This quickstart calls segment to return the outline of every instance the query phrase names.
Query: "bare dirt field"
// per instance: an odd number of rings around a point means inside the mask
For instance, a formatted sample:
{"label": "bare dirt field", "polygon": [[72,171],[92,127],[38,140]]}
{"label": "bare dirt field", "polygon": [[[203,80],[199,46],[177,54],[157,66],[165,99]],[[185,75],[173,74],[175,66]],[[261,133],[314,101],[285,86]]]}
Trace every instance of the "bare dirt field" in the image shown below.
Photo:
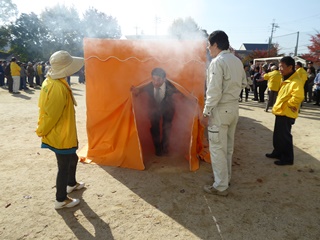
{"label": "bare dirt field", "polygon": [[[251,101],[240,103],[240,118],[236,135],[236,143],[233,161],[233,175],[228,197],[206,195],[202,189],[203,185],[213,183],[211,164],[201,162],[199,171],[193,172],[188,171],[188,163],[181,157],[147,157],[146,162],[146,170],[142,171],[121,168],[78,163],[77,180],[86,182],[86,188],[70,195],[81,199],[80,205],[70,209],[54,210],[55,192],[55,181],[57,169],[55,157],[51,151],[40,148],[40,140],[34,132],[37,124],[39,89],[23,91],[17,95],[9,94],[6,89],[0,88],[0,108],[1,118],[0,137],[0,239],[84,239],[114,239],[118,240],[137,239],[169,239],[190,240],[188,239],[262,240],[266,239],[313,240],[320,239],[320,108],[309,104],[305,104],[292,130],[295,148],[295,164],[291,166],[277,166],[263,155],[272,150],[272,133],[274,122],[274,115],[263,111],[264,104]],[[78,103],[77,112],[77,122],[80,150],[87,145],[86,120],[85,85],[78,83],[76,78],[72,78],[72,88]]]}

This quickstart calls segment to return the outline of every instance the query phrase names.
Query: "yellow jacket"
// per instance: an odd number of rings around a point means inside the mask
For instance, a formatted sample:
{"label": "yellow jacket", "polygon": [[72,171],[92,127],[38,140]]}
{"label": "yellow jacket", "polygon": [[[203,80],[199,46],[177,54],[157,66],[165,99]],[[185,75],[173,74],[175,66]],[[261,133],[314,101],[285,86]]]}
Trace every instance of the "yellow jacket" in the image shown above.
{"label": "yellow jacket", "polygon": [[303,82],[304,85],[305,83],[306,82],[308,78],[308,74],[303,67],[301,67],[296,70],[296,71],[299,75],[301,79]]}
{"label": "yellow jacket", "polygon": [[[292,118],[297,118],[300,105],[304,98],[304,85],[301,80],[298,73],[296,71],[295,73],[291,75],[288,79],[282,82],[276,101],[272,109],[272,112],[274,115],[285,116]],[[289,107],[294,107],[298,110],[292,111]]]}
{"label": "yellow jacket", "polygon": [[280,85],[282,80],[282,76],[279,70],[274,70],[268,73],[264,74],[264,80],[268,80],[268,87],[270,90],[278,92],[280,88]]}
{"label": "yellow jacket", "polygon": [[37,72],[39,76],[40,75],[43,74],[42,69],[42,65],[40,64],[38,64],[36,70],[37,68]]}
{"label": "yellow jacket", "polygon": [[19,65],[15,62],[11,62],[10,64],[11,76],[20,76],[20,71],[21,69]]}
{"label": "yellow jacket", "polygon": [[46,144],[55,149],[61,150],[65,150],[78,147],[78,143],[76,129],[75,108],[74,110],[75,101],[70,88],[65,79],[58,79],[54,80],[49,77],[43,82],[38,103],[39,109],[39,113],[38,126],[36,130],[37,135],[42,138],[42,143]]}

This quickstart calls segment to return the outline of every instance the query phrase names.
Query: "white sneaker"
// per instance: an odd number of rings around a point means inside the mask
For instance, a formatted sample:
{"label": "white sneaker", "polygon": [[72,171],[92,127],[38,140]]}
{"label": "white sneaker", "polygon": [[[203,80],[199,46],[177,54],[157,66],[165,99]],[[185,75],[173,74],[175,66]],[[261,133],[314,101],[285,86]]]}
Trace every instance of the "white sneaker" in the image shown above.
{"label": "white sneaker", "polygon": [[75,190],[79,190],[83,188],[85,185],[85,183],[83,182],[79,182],[78,184],[77,182],[75,186],[67,186],[67,193],[70,193]]}
{"label": "white sneaker", "polygon": [[75,206],[79,204],[80,202],[80,200],[78,199],[73,199],[67,196],[67,199],[62,202],[56,201],[55,202],[55,209],[70,208]]}

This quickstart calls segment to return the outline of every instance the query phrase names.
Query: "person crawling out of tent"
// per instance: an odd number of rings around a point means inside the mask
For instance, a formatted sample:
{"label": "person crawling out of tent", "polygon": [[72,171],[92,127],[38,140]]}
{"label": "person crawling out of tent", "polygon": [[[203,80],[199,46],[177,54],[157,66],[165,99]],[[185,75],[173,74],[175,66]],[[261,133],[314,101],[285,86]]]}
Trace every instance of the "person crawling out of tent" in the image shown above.
{"label": "person crawling out of tent", "polygon": [[169,151],[169,140],[170,132],[175,111],[173,96],[176,93],[180,93],[172,83],[166,79],[166,72],[161,68],[154,68],[151,73],[152,78],[152,82],[144,86],[140,87],[132,87],[132,91],[134,96],[138,96],[140,93],[145,92],[149,95],[148,109],[147,110],[151,125],[150,131],[155,149],[155,154],[158,156],[163,156],[168,155]]}

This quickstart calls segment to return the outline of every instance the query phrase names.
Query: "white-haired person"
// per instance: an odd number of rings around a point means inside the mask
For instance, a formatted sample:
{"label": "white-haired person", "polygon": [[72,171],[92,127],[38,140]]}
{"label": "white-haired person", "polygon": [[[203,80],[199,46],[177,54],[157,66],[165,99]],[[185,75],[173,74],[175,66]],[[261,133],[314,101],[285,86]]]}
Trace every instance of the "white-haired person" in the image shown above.
{"label": "white-haired person", "polygon": [[42,138],[41,148],[48,148],[54,152],[57,160],[58,170],[56,181],[56,194],[55,209],[74,207],[79,204],[80,200],[71,198],[67,194],[74,190],[78,190],[84,187],[84,182],[76,182],[76,173],[78,158],[76,151],[78,148],[78,142],[76,128],[75,108],[76,102],[72,92],[66,80],[67,77],[80,70],[84,64],[84,59],[72,56],[66,51],[57,51],[50,58],[51,67],[47,74],[47,77],[42,84],[39,100],[39,113],[38,126],[36,130],[37,135]]}

